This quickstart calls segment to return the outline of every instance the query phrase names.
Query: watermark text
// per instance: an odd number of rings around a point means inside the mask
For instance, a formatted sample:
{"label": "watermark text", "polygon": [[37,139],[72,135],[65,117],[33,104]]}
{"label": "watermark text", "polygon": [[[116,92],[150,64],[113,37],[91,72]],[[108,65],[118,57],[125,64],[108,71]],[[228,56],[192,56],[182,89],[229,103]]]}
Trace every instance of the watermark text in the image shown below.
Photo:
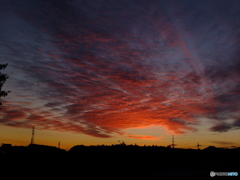
{"label": "watermark text", "polygon": [[210,174],[211,177],[218,176],[238,176],[238,172],[217,172],[211,171]]}

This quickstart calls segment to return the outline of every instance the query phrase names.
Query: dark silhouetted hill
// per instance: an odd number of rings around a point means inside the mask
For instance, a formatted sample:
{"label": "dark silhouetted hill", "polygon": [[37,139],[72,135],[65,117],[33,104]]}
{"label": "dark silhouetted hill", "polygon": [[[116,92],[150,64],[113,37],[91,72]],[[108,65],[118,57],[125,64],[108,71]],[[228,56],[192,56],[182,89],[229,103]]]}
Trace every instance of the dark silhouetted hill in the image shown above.
{"label": "dark silhouetted hill", "polygon": [[[42,173],[48,173],[56,175],[68,175],[68,178],[75,174],[79,177],[104,177],[111,176],[114,178],[122,176],[126,177],[135,176],[133,177],[156,176],[166,176],[170,175],[175,176],[190,176],[209,177],[210,171],[223,172],[240,172],[239,166],[235,166],[240,160],[240,148],[229,149],[217,148],[212,146],[208,147],[203,150],[187,149],[182,149],[159,146],[146,146],[128,145],[120,144],[109,146],[102,145],[98,146],[91,146],[77,145],[73,147],[67,152],[64,150],[49,146],[31,144],[26,147],[5,146],[7,150],[1,147],[0,160],[5,166],[5,168],[27,169],[37,173],[40,168]],[[25,166],[21,166],[24,161]]]}
{"label": "dark silhouetted hill", "polygon": [[31,153],[65,153],[66,151],[62,149],[52,146],[42,145],[34,144],[30,144],[27,148],[30,154]]}

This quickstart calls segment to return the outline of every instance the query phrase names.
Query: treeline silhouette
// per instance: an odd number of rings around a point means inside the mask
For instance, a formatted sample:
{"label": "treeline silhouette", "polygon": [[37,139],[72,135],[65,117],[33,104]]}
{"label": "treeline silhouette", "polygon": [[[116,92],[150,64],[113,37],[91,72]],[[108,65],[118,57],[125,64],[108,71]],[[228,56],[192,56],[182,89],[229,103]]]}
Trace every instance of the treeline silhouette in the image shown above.
{"label": "treeline silhouette", "polygon": [[240,148],[227,149],[210,146],[202,150],[192,149],[182,149],[160,146],[149,146],[127,145],[123,143],[109,146],[105,145],[90,146],[80,145],[73,146],[69,151],[64,150],[56,147],[43,145],[31,144],[28,146],[12,146],[7,144],[3,144],[0,149],[0,162],[4,165],[6,169],[22,169],[21,163],[26,163],[25,169],[31,169],[31,171],[36,171],[40,167],[42,173],[46,173],[76,175],[80,174],[88,177],[95,176],[114,176],[118,177],[123,176],[134,176],[138,177],[147,176],[205,176],[209,176],[210,171],[221,172],[240,172],[239,166],[237,165],[240,161]]}

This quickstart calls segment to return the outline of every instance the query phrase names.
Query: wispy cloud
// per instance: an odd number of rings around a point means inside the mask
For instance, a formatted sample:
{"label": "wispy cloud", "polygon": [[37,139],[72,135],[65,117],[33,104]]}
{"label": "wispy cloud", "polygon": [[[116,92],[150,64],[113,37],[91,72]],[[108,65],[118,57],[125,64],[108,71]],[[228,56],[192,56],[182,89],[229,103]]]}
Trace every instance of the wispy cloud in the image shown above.
{"label": "wispy cloud", "polygon": [[[8,71],[10,76],[8,87],[13,93],[6,100],[13,102],[17,100],[22,103],[17,104],[7,103],[1,109],[0,121],[3,125],[30,127],[34,125],[46,129],[52,129],[62,131],[72,131],[86,134],[97,137],[112,137],[115,133],[124,136],[123,129],[134,127],[145,127],[153,125],[159,125],[174,133],[185,133],[189,131],[197,131],[198,117],[205,117],[216,124],[209,130],[220,132],[225,132],[239,127],[239,86],[240,82],[239,65],[239,44],[240,24],[238,19],[239,15],[239,2],[233,1],[222,11],[226,4],[223,0],[216,6],[213,2],[206,1],[183,3],[172,1],[167,3],[124,1],[111,3],[104,1],[89,2],[85,1],[37,1],[24,3],[19,0],[14,3],[3,2],[0,15],[5,17],[0,22],[5,27],[0,29],[1,34],[0,59],[6,59],[9,63]],[[124,134],[129,138],[150,139],[157,138],[151,136]],[[234,123],[230,123],[228,119],[235,119]]]}
{"label": "wispy cloud", "polygon": [[126,137],[131,138],[140,139],[149,140],[159,139],[162,137],[157,137],[146,135],[133,135],[131,134]]}

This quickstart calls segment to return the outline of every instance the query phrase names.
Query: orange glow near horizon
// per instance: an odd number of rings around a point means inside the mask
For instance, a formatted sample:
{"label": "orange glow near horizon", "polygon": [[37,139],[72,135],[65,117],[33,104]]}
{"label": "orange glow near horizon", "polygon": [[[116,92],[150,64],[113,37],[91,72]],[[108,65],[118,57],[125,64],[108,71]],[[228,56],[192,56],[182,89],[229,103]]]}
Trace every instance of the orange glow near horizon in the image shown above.
{"label": "orange glow near horizon", "polygon": [[[35,143],[37,144],[53,146],[57,147],[60,141],[60,148],[67,150],[76,145],[106,145],[119,144],[119,139],[122,143],[123,140],[127,145],[133,144],[132,145],[136,144],[140,146],[146,145],[149,146],[155,145],[160,146],[166,146],[171,145],[172,134],[166,132],[162,127],[152,126],[147,128],[137,128],[129,129],[125,130],[125,137],[116,135],[116,137],[108,138],[100,138],[92,137],[87,135],[68,132],[63,132],[44,130],[40,130],[36,128],[35,133]],[[231,143],[227,141],[228,138],[223,134],[218,134],[218,137],[214,136],[210,139],[208,137],[213,135],[206,131],[202,131],[198,132],[194,132],[187,135],[185,134],[174,135],[175,137],[176,148],[186,148],[196,149],[198,141],[202,146],[199,148],[203,149],[209,146],[223,147],[226,148],[239,147],[240,145],[238,139],[236,137],[237,133],[236,131],[229,134],[229,138],[232,139]],[[3,143],[11,144],[14,146],[27,146],[30,144],[31,136],[31,128],[28,129],[24,128],[16,128],[4,126],[0,125],[0,142]],[[143,135],[139,135],[137,134],[150,134],[155,136]],[[160,134],[162,136],[156,136]],[[221,140],[218,139],[221,138]]]}

